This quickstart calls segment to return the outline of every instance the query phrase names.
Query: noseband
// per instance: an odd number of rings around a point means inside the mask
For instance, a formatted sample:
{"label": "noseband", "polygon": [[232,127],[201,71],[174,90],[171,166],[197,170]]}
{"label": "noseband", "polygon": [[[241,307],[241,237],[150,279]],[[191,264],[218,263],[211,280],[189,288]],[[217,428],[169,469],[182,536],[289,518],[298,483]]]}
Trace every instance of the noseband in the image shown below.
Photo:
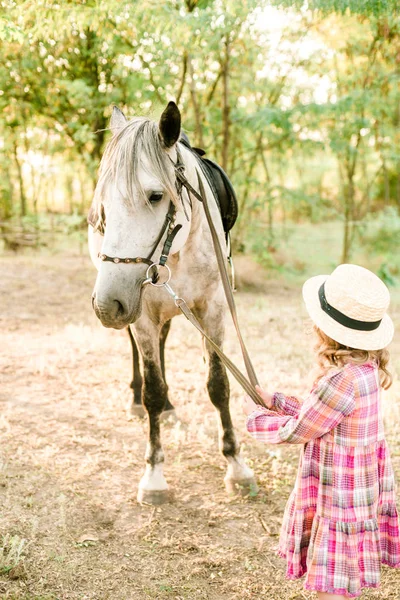
{"label": "noseband", "polygon": [[[167,235],[163,246],[158,265],[165,266],[174,240],[182,225],[180,224],[175,225],[176,213],[176,208],[171,199],[169,206],[163,225],[150,253],[147,257],[122,258],[118,257],[112,257],[99,252],[98,257],[104,262],[112,262],[116,264],[123,263],[144,263],[151,266],[156,264],[153,259],[153,256],[166,231]],[[177,149],[177,162],[173,163],[176,175],[175,185],[178,196],[181,200],[187,220],[189,220],[182,198],[182,186],[188,183],[184,175],[185,166],[178,148]],[[155,273],[154,278],[158,275]]]}

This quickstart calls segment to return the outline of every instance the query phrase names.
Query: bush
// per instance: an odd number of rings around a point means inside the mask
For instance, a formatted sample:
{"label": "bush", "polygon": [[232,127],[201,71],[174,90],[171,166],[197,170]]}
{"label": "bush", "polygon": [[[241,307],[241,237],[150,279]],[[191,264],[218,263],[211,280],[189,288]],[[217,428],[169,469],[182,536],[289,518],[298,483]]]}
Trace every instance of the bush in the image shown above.
{"label": "bush", "polygon": [[390,206],[381,211],[378,215],[371,215],[366,222],[364,232],[359,238],[364,247],[372,254],[377,254],[382,256],[382,262],[377,273],[386,284],[392,286],[396,285],[398,276],[400,275],[400,257],[398,253],[398,249],[400,244],[400,215],[397,208]]}

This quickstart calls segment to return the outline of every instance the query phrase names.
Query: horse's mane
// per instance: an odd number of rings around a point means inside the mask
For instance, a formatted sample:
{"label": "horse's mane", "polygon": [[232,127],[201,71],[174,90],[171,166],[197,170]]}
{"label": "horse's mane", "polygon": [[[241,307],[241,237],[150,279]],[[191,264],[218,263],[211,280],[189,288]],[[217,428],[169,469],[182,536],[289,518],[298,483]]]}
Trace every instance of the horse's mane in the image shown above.
{"label": "horse's mane", "polygon": [[147,196],[138,178],[138,172],[139,166],[144,166],[140,157],[146,156],[151,166],[151,174],[160,181],[165,191],[176,205],[178,201],[175,185],[175,179],[173,166],[162,144],[157,123],[145,117],[135,117],[115,133],[107,145],[100,164],[98,181],[96,186],[94,198],[94,207],[101,222],[103,213],[102,206],[107,187],[112,182],[124,181],[125,200],[136,207],[148,202]]}

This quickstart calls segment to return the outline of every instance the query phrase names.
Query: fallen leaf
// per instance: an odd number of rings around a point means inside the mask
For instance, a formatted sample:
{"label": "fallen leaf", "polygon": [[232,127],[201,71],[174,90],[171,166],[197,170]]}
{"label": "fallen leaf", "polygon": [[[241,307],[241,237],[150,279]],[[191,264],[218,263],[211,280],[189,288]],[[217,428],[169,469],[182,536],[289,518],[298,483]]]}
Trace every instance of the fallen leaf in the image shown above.
{"label": "fallen leaf", "polygon": [[77,540],[77,543],[92,542],[96,542],[100,541],[98,535],[94,532],[89,532],[91,531],[87,532],[86,532],[80,536]]}

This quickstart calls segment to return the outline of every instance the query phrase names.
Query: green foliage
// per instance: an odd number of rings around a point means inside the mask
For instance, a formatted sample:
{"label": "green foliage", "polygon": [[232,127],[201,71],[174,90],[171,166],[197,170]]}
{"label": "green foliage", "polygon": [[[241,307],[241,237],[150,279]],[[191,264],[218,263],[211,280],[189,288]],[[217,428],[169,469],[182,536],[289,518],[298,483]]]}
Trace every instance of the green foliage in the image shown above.
{"label": "green foliage", "polygon": [[21,538],[17,535],[12,536],[7,533],[2,539],[0,545],[0,575],[8,574],[9,572],[19,566],[23,560],[24,551],[26,550],[27,544],[25,539]]}
{"label": "green foliage", "polygon": [[382,263],[377,272],[377,275],[383,280],[386,285],[390,287],[394,287],[398,282],[398,278],[394,275],[398,275],[398,267],[391,264],[387,262]]}
{"label": "green foliage", "polygon": [[380,256],[381,260],[377,273],[386,284],[390,286],[397,285],[400,279],[400,259],[398,254],[398,250],[400,243],[400,217],[399,208],[392,206],[388,206],[382,210],[379,214],[370,215],[365,221],[360,237],[360,242],[363,248],[372,256]]}
{"label": "green foliage", "polygon": [[[397,0],[308,0],[307,7],[311,10],[318,10],[325,14],[333,12],[337,12],[343,15],[347,13],[359,14],[365,16],[371,15],[377,17],[390,14],[397,13],[399,8]],[[274,3],[279,6],[284,7],[302,9],[305,4],[304,0],[275,0]]]}
{"label": "green foliage", "polygon": [[231,177],[239,196],[240,218],[232,237],[237,248],[250,249],[248,233],[257,221],[268,231],[265,261],[272,265],[278,236],[290,221],[320,223],[334,218],[343,222],[342,250],[337,249],[337,261],[351,259],[360,223],[373,211],[400,204],[400,135],[398,103],[400,27],[392,0],[344,2],[340,0],[312,0],[308,7],[322,9],[317,14],[303,8],[303,2],[279,2],[292,8],[288,12],[272,8],[266,0],[164,0],[116,1],[73,0],[38,2],[5,0],[6,13],[1,20],[0,79],[0,140],[5,151],[0,157],[0,221],[48,212],[84,214],[91,200],[98,165],[108,136],[108,121],[113,103],[119,105],[130,116],[138,114],[157,118],[168,99],[177,99],[182,112],[184,127],[194,145],[205,148],[209,156],[222,164]]}
{"label": "green foliage", "polygon": [[398,207],[387,207],[378,215],[371,215],[366,221],[361,239],[362,246],[373,255],[379,255],[382,257],[380,266],[377,272],[387,285],[393,286],[398,283],[400,276],[400,260],[398,254],[398,250],[400,243],[400,215]]}
{"label": "green foliage", "polygon": [[398,208],[394,207],[387,207],[378,215],[372,215],[366,222],[366,230],[363,236],[363,243],[372,252],[378,252],[384,254],[396,254],[400,244],[400,216]]}

